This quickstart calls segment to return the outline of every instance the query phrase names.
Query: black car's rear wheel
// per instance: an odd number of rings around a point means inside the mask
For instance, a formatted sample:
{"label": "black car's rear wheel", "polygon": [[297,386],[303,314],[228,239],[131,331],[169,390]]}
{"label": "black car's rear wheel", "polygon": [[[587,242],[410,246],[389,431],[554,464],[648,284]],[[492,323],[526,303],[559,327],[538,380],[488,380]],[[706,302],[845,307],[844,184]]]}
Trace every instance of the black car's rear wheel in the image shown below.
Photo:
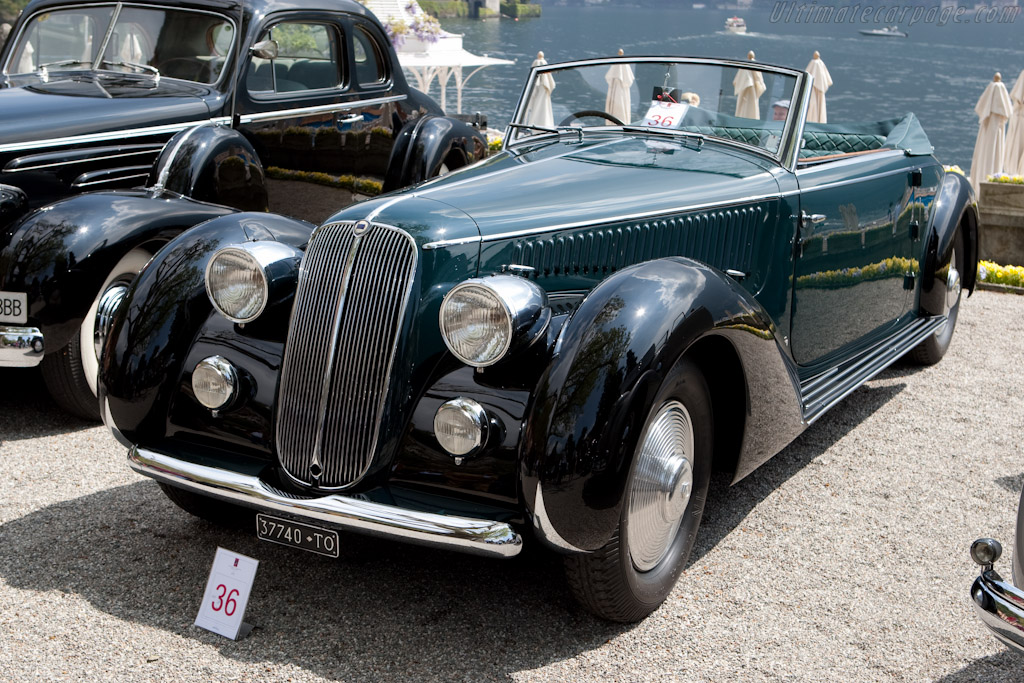
{"label": "black car's rear wheel", "polygon": [[113,317],[131,282],[151,257],[149,252],[139,249],[130,252],[120,260],[108,276],[84,319],[79,331],[65,347],[44,357],[41,368],[45,384],[54,401],[65,411],[87,420],[98,420],[101,414],[97,398],[101,340],[109,330]]}
{"label": "black car's rear wheel", "polygon": [[964,255],[964,242],[962,233],[959,229],[954,237],[954,248],[947,272],[947,279],[935,285],[952,288],[947,294],[954,300],[950,303],[946,324],[915,347],[906,355],[913,362],[920,365],[932,365],[938,363],[946,353],[950,345],[956,325],[962,295],[960,283],[965,262]]}
{"label": "black car's rear wheel", "polygon": [[709,481],[712,449],[713,419],[708,390],[702,373],[689,360],[681,360],[667,378],[652,405],[637,447],[618,528],[608,544],[592,554],[566,558],[565,565],[569,586],[577,599],[589,610],[600,617],[617,622],[636,622],[657,609],[670,594],[690,554],[702,516]]}

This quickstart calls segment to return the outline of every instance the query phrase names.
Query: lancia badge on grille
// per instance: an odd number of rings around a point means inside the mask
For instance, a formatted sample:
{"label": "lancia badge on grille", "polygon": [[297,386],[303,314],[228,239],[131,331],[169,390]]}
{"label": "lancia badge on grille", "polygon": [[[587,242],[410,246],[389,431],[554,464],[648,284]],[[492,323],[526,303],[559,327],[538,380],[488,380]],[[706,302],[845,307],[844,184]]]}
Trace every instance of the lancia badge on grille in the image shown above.
{"label": "lancia badge on grille", "polygon": [[359,220],[354,226],[353,231],[354,235],[359,236],[363,235],[368,232],[371,226],[369,222],[365,220]]}

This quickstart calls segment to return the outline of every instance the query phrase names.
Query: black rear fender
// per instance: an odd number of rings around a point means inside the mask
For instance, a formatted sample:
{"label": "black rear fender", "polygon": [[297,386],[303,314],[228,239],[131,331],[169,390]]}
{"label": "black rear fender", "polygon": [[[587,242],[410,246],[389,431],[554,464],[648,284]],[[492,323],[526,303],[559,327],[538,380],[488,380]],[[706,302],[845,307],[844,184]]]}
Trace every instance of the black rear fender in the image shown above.
{"label": "black rear fender", "polygon": [[552,546],[567,552],[592,551],[606,544],[617,527],[639,434],[665,377],[684,354],[691,355],[707,378],[720,442],[716,444],[715,462],[741,477],[782,448],[803,429],[796,385],[775,339],[775,329],[769,317],[749,294],[724,274],[687,258],[667,258],[640,264],[615,273],[592,291],[562,329],[552,359],[540,380],[521,447],[522,494],[540,536]]}
{"label": "black rear fender", "polygon": [[113,322],[104,351],[104,361],[100,371],[101,400],[105,400],[114,423],[125,437],[135,444],[144,438],[151,443],[165,435],[171,397],[177,389],[182,360],[188,355],[193,339],[213,310],[205,289],[205,269],[210,258],[220,247],[255,240],[276,240],[299,248],[305,245],[314,228],[313,224],[272,214],[240,213],[211,220],[175,238],[158,253],[131,286]]}
{"label": "black rear fender", "polygon": [[452,118],[426,115],[408,123],[400,130],[393,146],[383,187],[384,191],[399,189],[422,181],[437,175],[442,163],[451,171],[484,158],[487,153],[487,144],[485,136],[470,124]]}
{"label": "black rear fender", "polygon": [[965,264],[958,264],[963,288],[972,293],[976,283],[978,256],[978,214],[977,205],[971,185],[964,176],[957,173],[949,172],[944,175],[938,192],[932,204],[930,222],[926,233],[925,250],[921,271],[922,278],[920,300],[922,313],[936,315],[947,313],[946,280],[941,275],[949,264],[953,251],[954,237],[958,229],[962,232]]}

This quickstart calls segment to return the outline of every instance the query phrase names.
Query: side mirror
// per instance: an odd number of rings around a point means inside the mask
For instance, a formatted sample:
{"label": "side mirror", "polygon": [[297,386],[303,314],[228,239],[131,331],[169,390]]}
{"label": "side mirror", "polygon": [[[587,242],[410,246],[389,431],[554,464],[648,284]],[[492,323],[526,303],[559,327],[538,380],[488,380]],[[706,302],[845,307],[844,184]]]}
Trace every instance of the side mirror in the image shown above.
{"label": "side mirror", "polygon": [[256,57],[263,59],[272,60],[277,58],[279,53],[279,47],[277,41],[271,39],[258,42],[250,48],[250,52]]}

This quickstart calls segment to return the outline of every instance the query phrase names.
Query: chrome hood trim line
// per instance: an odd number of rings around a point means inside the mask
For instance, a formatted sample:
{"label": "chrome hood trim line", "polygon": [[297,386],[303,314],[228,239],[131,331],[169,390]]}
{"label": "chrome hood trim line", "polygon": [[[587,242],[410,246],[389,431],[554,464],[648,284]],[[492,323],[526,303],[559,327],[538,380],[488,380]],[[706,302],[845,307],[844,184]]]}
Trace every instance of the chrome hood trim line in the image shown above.
{"label": "chrome hood trim line", "polygon": [[129,464],[134,471],[162,482],[259,510],[279,513],[316,524],[322,524],[360,533],[473,554],[494,557],[513,557],[522,549],[522,538],[506,523],[416,511],[364,500],[338,494],[314,498],[297,498],[280,493],[256,477],[219,468],[195,464],[134,445],[128,453]]}

